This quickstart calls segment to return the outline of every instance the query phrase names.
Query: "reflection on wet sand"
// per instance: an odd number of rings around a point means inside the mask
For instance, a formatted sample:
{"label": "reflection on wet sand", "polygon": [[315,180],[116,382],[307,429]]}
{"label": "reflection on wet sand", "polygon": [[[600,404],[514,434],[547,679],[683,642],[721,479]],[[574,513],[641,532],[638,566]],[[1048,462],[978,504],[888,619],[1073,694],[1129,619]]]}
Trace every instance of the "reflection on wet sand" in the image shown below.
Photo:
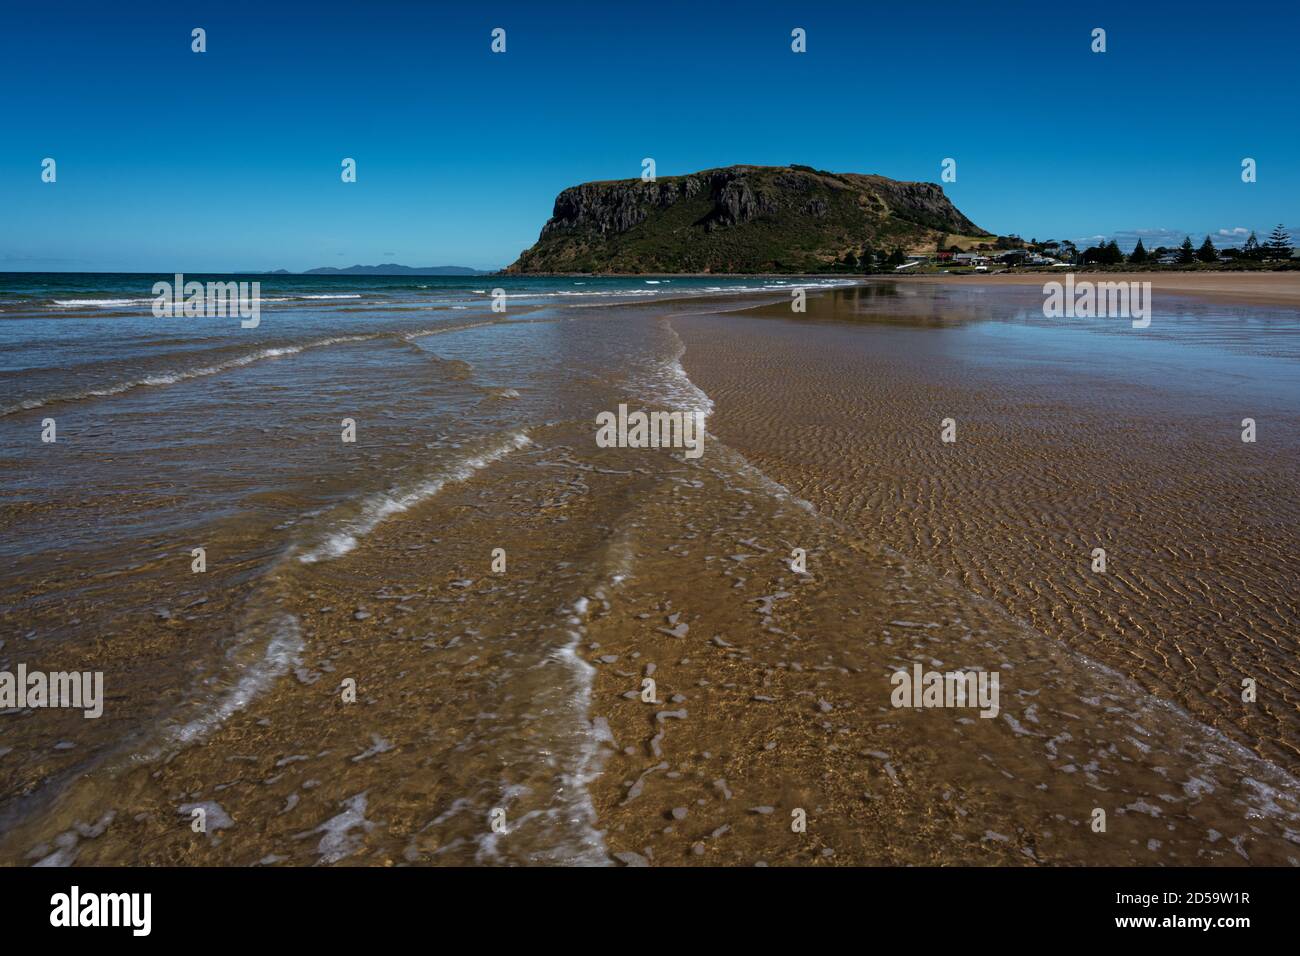
{"label": "reflection on wet sand", "polygon": [[[1034,290],[978,290],[978,302],[952,311],[985,320],[938,336],[928,331],[928,311],[976,292],[923,285],[890,295],[851,290],[810,300],[811,324],[771,306],[756,311],[773,321],[744,324],[737,318],[683,320],[687,370],[719,403],[712,429],[725,441],[824,511],[1003,606],[1013,617],[1124,672],[1260,753],[1291,764],[1300,751],[1300,670],[1296,666],[1297,487],[1300,440],[1295,412],[1300,373],[1274,340],[1293,337],[1297,316],[1284,308],[1243,328],[1219,306],[1199,303],[1152,325],[1171,342],[1129,330],[1126,321],[1101,331],[1049,327],[1023,298]],[[1267,423],[1268,442],[1242,443],[1240,421],[1248,416]],[[888,319],[876,323],[878,303],[912,296],[934,302],[919,308],[888,306]],[[1265,689],[1253,707],[1241,704],[1242,681],[1249,678]],[[950,446],[939,441],[941,419],[957,420],[960,439]],[[1092,571],[1094,548],[1107,551],[1107,572]],[[1230,327],[1233,349],[1221,344]]]}

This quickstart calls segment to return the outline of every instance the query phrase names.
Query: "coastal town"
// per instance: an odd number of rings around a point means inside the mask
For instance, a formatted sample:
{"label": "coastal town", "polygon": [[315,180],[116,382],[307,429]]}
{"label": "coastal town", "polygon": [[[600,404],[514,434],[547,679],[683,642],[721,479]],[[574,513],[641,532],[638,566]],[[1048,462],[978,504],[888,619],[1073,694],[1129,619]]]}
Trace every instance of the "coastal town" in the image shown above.
{"label": "coastal town", "polygon": [[941,239],[934,250],[906,253],[897,249],[888,255],[874,254],[869,250],[847,254],[839,265],[866,271],[978,272],[985,273],[1011,269],[1094,268],[1119,267],[1126,269],[1178,268],[1256,270],[1300,269],[1300,251],[1287,228],[1281,223],[1261,242],[1253,231],[1242,245],[1217,247],[1209,234],[1198,247],[1189,236],[1177,247],[1158,246],[1148,251],[1140,237],[1132,249],[1125,253],[1115,240],[1081,249],[1070,240],[1024,240],[1017,236],[987,237],[992,241],[958,244]]}

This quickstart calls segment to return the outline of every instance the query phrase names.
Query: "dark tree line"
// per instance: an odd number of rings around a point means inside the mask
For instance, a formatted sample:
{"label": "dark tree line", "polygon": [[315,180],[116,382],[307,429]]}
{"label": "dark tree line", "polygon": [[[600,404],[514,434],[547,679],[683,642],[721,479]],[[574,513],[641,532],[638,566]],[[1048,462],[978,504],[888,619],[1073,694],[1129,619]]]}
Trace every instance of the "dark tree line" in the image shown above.
{"label": "dark tree line", "polygon": [[1210,236],[1206,235],[1198,249],[1188,235],[1177,249],[1158,248],[1148,252],[1140,238],[1132,252],[1126,257],[1113,240],[1103,245],[1088,247],[1080,257],[1084,264],[1116,265],[1124,263],[1137,264],[1156,262],[1173,252],[1177,264],[1212,263],[1222,258],[1262,261],[1269,260],[1290,260],[1294,247],[1285,225],[1279,224],[1270,234],[1266,242],[1261,244],[1253,231],[1241,249],[1226,248],[1221,252],[1215,246]]}

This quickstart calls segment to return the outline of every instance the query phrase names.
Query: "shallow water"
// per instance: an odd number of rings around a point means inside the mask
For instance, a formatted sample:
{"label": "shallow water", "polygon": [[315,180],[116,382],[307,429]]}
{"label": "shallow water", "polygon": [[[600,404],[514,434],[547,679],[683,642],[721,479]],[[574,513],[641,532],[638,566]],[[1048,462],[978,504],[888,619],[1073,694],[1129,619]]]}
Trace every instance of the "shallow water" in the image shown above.
{"label": "shallow water", "polygon": [[[593,419],[597,411],[625,402],[677,401],[679,340],[654,318],[614,320],[646,299],[667,300],[667,311],[706,308],[722,293],[732,306],[785,280],[663,280],[359,279],[261,278],[264,314],[258,328],[244,330],[234,318],[157,319],[149,312],[151,277],[62,277],[44,284],[30,277],[11,277],[5,282],[0,330],[5,496],[0,504],[5,570],[0,577],[7,640],[0,648],[2,666],[104,672],[111,706],[94,722],[50,709],[7,715],[0,811],[15,820],[39,811],[74,775],[106,764],[156,760],[203,739],[289,672],[304,646],[300,620],[283,606],[300,599],[314,568],[363,546],[368,535],[507,457],[537,447],[529,434]],[[492,312],[488,291],[505,288],[507,312]],[[46,418],[55,420],[56,442],[40,441]],[[206,571],[193,572],[194,548],[205,549]],[[345,419],[355,423],[355,441],[342,441]],[[562,719],[583,715],[569,706]]]}

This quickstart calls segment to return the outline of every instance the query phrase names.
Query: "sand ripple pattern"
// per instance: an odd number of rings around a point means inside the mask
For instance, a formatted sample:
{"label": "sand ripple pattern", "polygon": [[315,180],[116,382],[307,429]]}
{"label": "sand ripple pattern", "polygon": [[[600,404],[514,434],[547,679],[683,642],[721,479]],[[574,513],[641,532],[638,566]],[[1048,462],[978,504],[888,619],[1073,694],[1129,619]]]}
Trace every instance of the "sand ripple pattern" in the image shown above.
{"label": "sand ripple pattern", "polygon": [[[905,354],[828,325],[813,329],[748,319],[743,334],[721,321],[678,324],[688,346],[686,370],[719,404],[709,428],[815,507],[995,601],[1017,618],[1123,672],[1261,753],[1291,763],[1300,753],[1300,672],[1295,641],[1300,626],[1293,586],[1300,577],[1300,466],[1293,444],[1243,445],[1230,412],[1176,407],[1156,389],[1092,389],[1083,385],[1001,379],[971,373],[941,355]],[[939,442],[940,421],[949,415],[958,419],[958,443]],[[1108,572],[1093,573],[1091,552],[1099,546],[1107,550]],[[1244,678],[1257,681],[1259,704],[1242,704]]]}

